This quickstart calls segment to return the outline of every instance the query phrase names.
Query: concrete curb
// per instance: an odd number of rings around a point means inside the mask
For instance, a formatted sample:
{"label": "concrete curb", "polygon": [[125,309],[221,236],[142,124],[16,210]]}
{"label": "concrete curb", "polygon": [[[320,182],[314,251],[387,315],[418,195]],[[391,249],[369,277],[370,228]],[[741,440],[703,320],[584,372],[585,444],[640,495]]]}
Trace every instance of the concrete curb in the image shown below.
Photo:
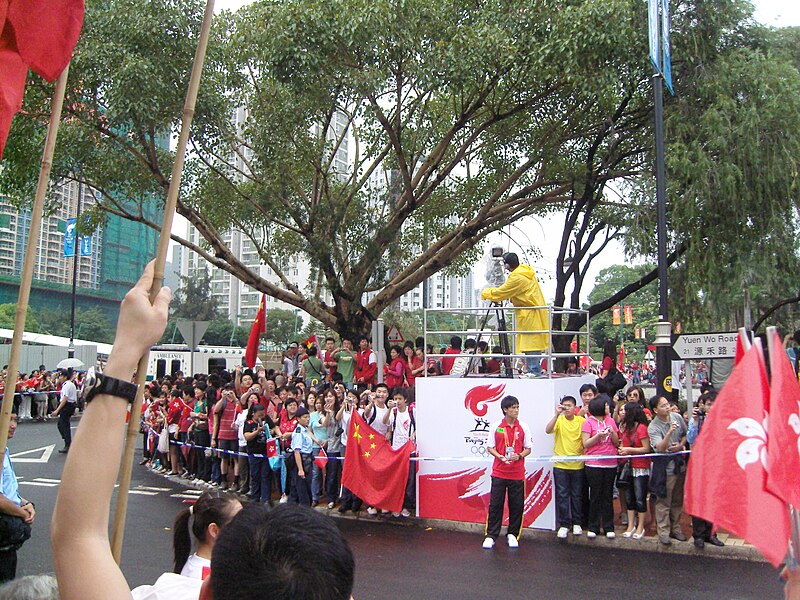
{"label": "concrete curb", "polygon": [[[667,554],[674,554],[712,558],[758,562],[767,562],[755,547],[748,544],[740,545],[733,545],[741,540],[734,540],[734,544],[716,547],[707,544],[704,549],[697,549],[691,540],[683,543],[673,539],[671,545],[667,546],[659,543],[657,538],[652,536],[636,540],[622,537],[620,532],[615,539],[608,539],[603,536],[599,536],[593,540],[588,539],[585,534],[578,536],[569,535],[565,540],[556,539],[554,531],[531,529],[523,529],[521,539],[563,544],[572,544],[612,550],[640,551]],[[414,527],[471,533],[476,536],[475,544],[478,548],[484,533],[484,525],[480,523],[472,523],[412,517],[406,518],[397,518],[381,514],[374,516],[368,515],[365,510],[355,514],[350,511],[344,514],[338,513],[338,508],[328,509],[326,505],[320,505],[314,509],[336,519],[356,520],[366,523],[384,523],[400,527]],[[204,490],[217,488],[209,488],[175,476],[165,476],[161,476],[187,487]],[[246,496],[237,494],[242,500],[247,500]]]}

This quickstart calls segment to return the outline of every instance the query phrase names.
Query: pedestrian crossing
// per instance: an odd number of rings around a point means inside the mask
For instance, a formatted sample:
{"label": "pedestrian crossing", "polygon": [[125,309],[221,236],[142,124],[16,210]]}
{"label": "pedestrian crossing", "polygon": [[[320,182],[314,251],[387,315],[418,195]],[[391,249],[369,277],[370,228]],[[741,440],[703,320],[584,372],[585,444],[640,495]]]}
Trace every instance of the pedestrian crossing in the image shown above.
{"label": "pedestrian crossing", "polygon": [[[186,500],[196,500],[202,492],[202,490],[188,488],[178,492],[175,492],[174,488],[139,485],[129,490],[129,495],[150,496],[155,496],[168,492],[170,497]],[[62,480],[40,477],[29,479],[23,476],[17,476],[18,484],[22,486],[41,487],[58,487]]]}

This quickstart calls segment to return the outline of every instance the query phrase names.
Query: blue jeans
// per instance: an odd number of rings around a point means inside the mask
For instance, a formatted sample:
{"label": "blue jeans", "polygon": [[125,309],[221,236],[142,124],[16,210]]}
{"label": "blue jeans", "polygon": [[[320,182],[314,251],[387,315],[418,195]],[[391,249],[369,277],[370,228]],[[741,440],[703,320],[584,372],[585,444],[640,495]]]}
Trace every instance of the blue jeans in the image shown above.
{"label": "blue jeans", "polygon": [[[628,510],[634,510],[639,513],[644,513],[648,512],[647,505],[647,500],[649,477],[648,475],[639,476],[633,477],[632,485],[628,485],[625,489],[625,496]],[[633,526],[630,523],[629,527]]]}
{"label": "blue jeans", "polygon": [[326,483],[325,481],[326,492],[329,502],[336,502],[339,497],[339,490],[340,476],[342,469],[342,460],[339,460],[340,452],[329,452],[328,455],[329,459],[326,466]]}
{"label": "blue jeans", "polygon": [[269,465],[269,459],[265,457],[258,457],[250,454],[248,457],[250,476],[250,491],[248,495],[252,500],[267,503],[271,498],[271,494],[272,472]]}
{"label": "blue jeans", "polygon": [[[315,504],[322,496],[322,488],[323,484],[322,479],[322,471],[318,465],[314,462],[312,469],[311,485],[312,501]],[[314,448],[312,454],[315,459],[319,455],[321,448]]]}
{"label": "blue jeans", "polygon": [[584,515],[583,496],[583,489],[585,485],[584,469],[572,470],[553,467],[553,474],[556,502],[556,519],[559,527],[565,527],[569,528],[574,525],[581,525]]}
{"label": "blue jeans", "polygon": [[526,359],[526,368],[528,373],[532,373],[536,375],[542,375],[541,362],[541,352],[537,351],[527,351],[522,353],[530,357]]}

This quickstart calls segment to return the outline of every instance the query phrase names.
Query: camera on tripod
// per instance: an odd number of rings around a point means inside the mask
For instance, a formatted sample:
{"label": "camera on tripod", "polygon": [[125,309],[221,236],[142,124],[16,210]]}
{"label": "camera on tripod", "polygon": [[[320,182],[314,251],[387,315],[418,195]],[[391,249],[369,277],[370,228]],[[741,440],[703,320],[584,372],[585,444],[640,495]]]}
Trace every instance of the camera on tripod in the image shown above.
{"label": "camera on tripod", "polygon": [[505,282],[504,263],[503,257],[505,252],[501,246],[492,246],[490,253],[490,257],[486,275],[486,281],[490,287],[499,287]]}

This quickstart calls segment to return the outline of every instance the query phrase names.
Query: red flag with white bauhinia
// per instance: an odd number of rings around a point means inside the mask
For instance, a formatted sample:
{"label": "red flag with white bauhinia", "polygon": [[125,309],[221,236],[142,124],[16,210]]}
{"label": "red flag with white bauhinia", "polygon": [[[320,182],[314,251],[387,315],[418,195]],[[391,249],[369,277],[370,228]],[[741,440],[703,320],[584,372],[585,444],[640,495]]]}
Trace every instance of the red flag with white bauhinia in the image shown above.
{"label": "red flag with white bauhinia", "polygon": [[28,67],[49,81],[55,80],[68,64],[82,27],[84,8],[83,0],[0,0],[0,158],[4,148],[14,114],[21,108]]}
{"label": "red flag with white bauhinia", "polygon": [[258,310],[249,335],[248,342],[245,354],[245,362],[250,369],[255,366],[258,354],[258,350],[260,341],[260,336],[265,333],[265,322],[266,316],[265,301],[265,297],[262,293],[262,298],[260,302]]}
{"label": "red flag with white bauhinia", "polygon": [[413,449],[413,442],[409,441],[399,449],[394,450],[389,442],[380,434],[370,427],[357,411],[353,411],[349,427],[342,480],[342,484],[370,506],[399,513],[403,507],[403,502],[409,469],[409,458]]}
{"label": "red flag with white bauhinia", "polygon": [[780,337],[775,328],[770,328],[767,333],[771,336],[770,345],[771,387],[770,385],[767,485],[768,489],[788,503],[800,508],[800,387],[793,367],[783,349]]}
{"label": "red flag with white bauhinia", "polygon": [[708,415],[693,448],[686,479],[685,508],[689,514],[705,519],[742,537],[754,546],[775,566],[781,563],[787,552],[790,530],[787,505],[779,498],[766,489],[768,444],[767,433],[769,390],[762,348],[757,344],[747,350],[720,391],[712,410]]}

